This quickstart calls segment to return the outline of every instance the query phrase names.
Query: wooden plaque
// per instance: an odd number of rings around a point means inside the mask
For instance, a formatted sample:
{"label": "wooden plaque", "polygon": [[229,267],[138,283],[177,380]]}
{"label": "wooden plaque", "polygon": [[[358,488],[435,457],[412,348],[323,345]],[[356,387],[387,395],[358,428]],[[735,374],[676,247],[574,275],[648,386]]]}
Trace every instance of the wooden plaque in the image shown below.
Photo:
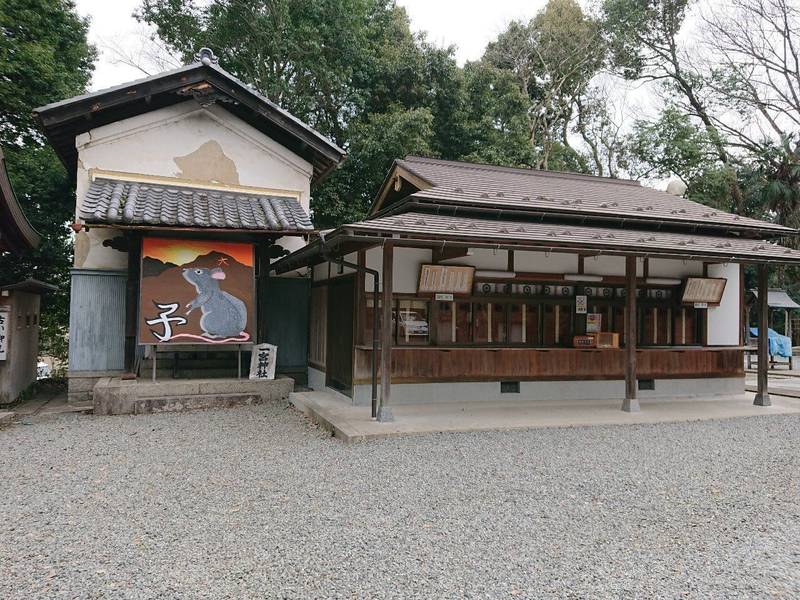
{"label": "wooden plaque", "polygon": [[461,295],[468,295],[472,289],[475,267],[467,266],[425,265],[421,267],[418,292],[431,294],[442,293],[449,293]]}
{"label": "wooden plaque", "polygon": [[685,283],[682,301],[683,304],[688,304],[705,303],[709,305],[719,305],[723,295],[727,281],[725,278],[688,278]]}

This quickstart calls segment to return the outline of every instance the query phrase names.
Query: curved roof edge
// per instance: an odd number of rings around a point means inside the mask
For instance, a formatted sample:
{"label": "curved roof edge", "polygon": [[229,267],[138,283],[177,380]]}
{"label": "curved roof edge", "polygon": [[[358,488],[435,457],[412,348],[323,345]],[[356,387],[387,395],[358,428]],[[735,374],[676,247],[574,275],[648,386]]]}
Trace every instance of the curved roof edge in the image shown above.
{"label": "curved roof edge", "polygon": [[17,200],[7,173],[4,154],[0,147],[0,251],[9,251],[16,254],[38,247],[41,239],[39,233],[32,227]]}
{"label": "curved roof edge", "polygon": [[220,105],[312,164],[315,182],[321,180],[346,157],[346,152],[332,141],[211,61],[198,62],[112,87],[48,104],[34,110],[34,117],[70,173],[74,174],[77,163],[76,136],[94,128],[194,98],[202,104],[220,100]]}

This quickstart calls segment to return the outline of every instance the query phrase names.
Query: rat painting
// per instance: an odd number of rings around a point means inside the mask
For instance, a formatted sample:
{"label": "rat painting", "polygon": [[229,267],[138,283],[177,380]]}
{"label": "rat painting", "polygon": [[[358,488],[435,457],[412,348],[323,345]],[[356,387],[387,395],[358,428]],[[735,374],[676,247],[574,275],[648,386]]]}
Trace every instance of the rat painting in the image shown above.
{"label": "rat painting", "polygon": [[253,243],[206,239],[175,239],[155,237],[146,237],[142,240],[138,342],[143,345],[164,344],[189,344],[220,345],[246,343],[254,339],[256,309],[255,300],[255,255]]}
{"label": "rat painting", "polygon": [[243,301],[220,288],[220,282],[226,278],[225,273],[220,267],[210,269],[206,268],[183,268],[183,278],[194,286],[198,295],[186,305],[187,315],[199,307],[202,312],[200,323],[203,336],[212,339],[227,338],[241,335],[244,331],[247,321],[247,310]]}

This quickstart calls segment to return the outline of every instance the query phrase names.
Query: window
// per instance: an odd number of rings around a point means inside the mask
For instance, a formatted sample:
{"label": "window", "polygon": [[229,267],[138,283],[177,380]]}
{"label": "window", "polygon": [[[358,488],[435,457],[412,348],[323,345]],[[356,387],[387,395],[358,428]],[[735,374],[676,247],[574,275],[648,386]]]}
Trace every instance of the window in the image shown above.
{"label": "window", "polygon": [[488,343],[490,344],[506,342],[506,314],[504,304],[493,302],[475,302],[473,305],[473,342],[478,343]]}
{"label": "window", "polygon": [[681,307],[674,310],[673,327],[673,345],[693,345],[699,343],[697,335],[697,310],[692,307]]}
{"label": "window", "polygon": [[438,313],[436,323],[436,339],[439,344],[468,344],[471,338],[470,333],[471,310],[470,303],[466,302],[438,302]]}
{"label": "window", "polygon": [[401,299],[396,301],[395,316],[397,340],[397,345],[424,344],[428,343],[429,335],[429,302],[421,300]]}
{"label": "window", "polygon": [[661,306],[648,306],[642,308],[641,312],[642,316],[641,321],[640,344],[644,346],[651,345],[667,345],[671,343],[672,331],[672,308]]}
{"label": "window", "polygon": [[539,320],[540,308],[538,304],[518,303],[513,303],[509,305],[509,342],[532,346],[536,346],[540,344],[539,328]]}
{"label": "window", "polygon": [[574,305],[550,304],[543,304],[543,346],[572,346],[572,321],[575,309]]}

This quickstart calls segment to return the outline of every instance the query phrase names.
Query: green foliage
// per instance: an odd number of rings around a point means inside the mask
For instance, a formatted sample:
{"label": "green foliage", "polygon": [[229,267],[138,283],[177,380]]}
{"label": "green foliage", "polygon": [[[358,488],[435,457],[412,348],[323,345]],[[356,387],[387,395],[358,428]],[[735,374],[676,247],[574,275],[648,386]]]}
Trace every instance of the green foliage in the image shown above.
{"label": "green foliage", "polygon": [[628,139],[630,153],[634,158],[628,169],[635,177],[667,178],[675,175],[688,185],[705,170],[713,166],[716,156],[707,134],[693,123],[688,115],[673,106],[668,106],[656,121],[637,120]]}
{"label": "green foliage", "polygon": [[694,0],[604,0],[602,4],[603,22],[613,63],[627,79],[634,80],[654,75],[653,71],[659,71],[665,62],[669,61],[674,48],[673,43],[682,27],[688,8]]}
{"label": "green foliage", "polygon": [[95,53],[86,40],[88,23],[75,14],[74,3],[64,0],[0,0],[0,26],[5,34],[0,40],[0,105],[0,143],[3,147],[11,181],[18,199],[31,224],[43,236],[40,247],[21,256],[0,256],[0,281],[7,283],[31,277],[59,285],[59,291],[43,296],[41,315],[42,350],[62,359],[66,358],[65,339],[68,317],[71,252],[67,225],[74,210],[74,196],[68,176],[52,149],[46,144],[32,119],[32,109],[47,103],[83,93],[91,75]]}
{"label": "green foliage", "polygon": [[533,149],[529,140],[528,121],[526,113],[529,102],[528,96],[521,91],[511,71],[491,66],[483,61],[464,65],[465,98],[463,112],[464,138],[457,156],[464,160],[509,166],[530,166],[533,162]]}
{"label": "green foliage", "polygon": [[187,59],[202,45],[213,47],[225,68],[345,148],[349,157],[340,169],[313,190],[315,219],[318,226],[329,226],[363,217],[392,160],[408,153],[420,153],[455,159],[486,144],[504,140],[490,132],[476,132],[479,125],[494,126],[471,114],[463,72],[455,63],[452,48],[435,48],[421,36],[412,34],[406,13],[390,0],[299,0],[291,2],[259,1],[246,3],[217,0],[203,4],[192,0],[144,0],[138,18],[155,26],[160,38]]}
{"label": "green foliage", "polygon": [[375,114],[351,126],[350,157],[313,196],[314,219],[318,226],[327,227],[358,220],[366,216],[369,206],[394,159],[409,154],[432,155],[433,122],[434,117],[428,108],[408,109],[398,107],[388,112]]}
{"label": "green foliage", "polygon": [[586,169],[586,159],[570,146],[569,137],[572,119],[579,107],[578,98],[586,93],[590,82],[604,63],[606,50],[599,23],[586,15],[574,0],[549,0],[544,9],[528,22],[513,21],[486,49],[482,62],[489,67],[509,73],[513,76],[519,89],[528,99],[524,112],[527,120],[528,142],[531,147],[532,167],[549,169]]}
{"label": "green foliage", "polygon": [[0,0],[0,30],[4,31],[0,39],[0,106],[0,145],[6,148],[12,145],[41,144],[41,137],[31,118],[32,109],[49,102],[71,96],[83,91],[90,77],[96,52],[88,45],[86,38],[89,23],[77,16],[73,2],[66,0]]}

